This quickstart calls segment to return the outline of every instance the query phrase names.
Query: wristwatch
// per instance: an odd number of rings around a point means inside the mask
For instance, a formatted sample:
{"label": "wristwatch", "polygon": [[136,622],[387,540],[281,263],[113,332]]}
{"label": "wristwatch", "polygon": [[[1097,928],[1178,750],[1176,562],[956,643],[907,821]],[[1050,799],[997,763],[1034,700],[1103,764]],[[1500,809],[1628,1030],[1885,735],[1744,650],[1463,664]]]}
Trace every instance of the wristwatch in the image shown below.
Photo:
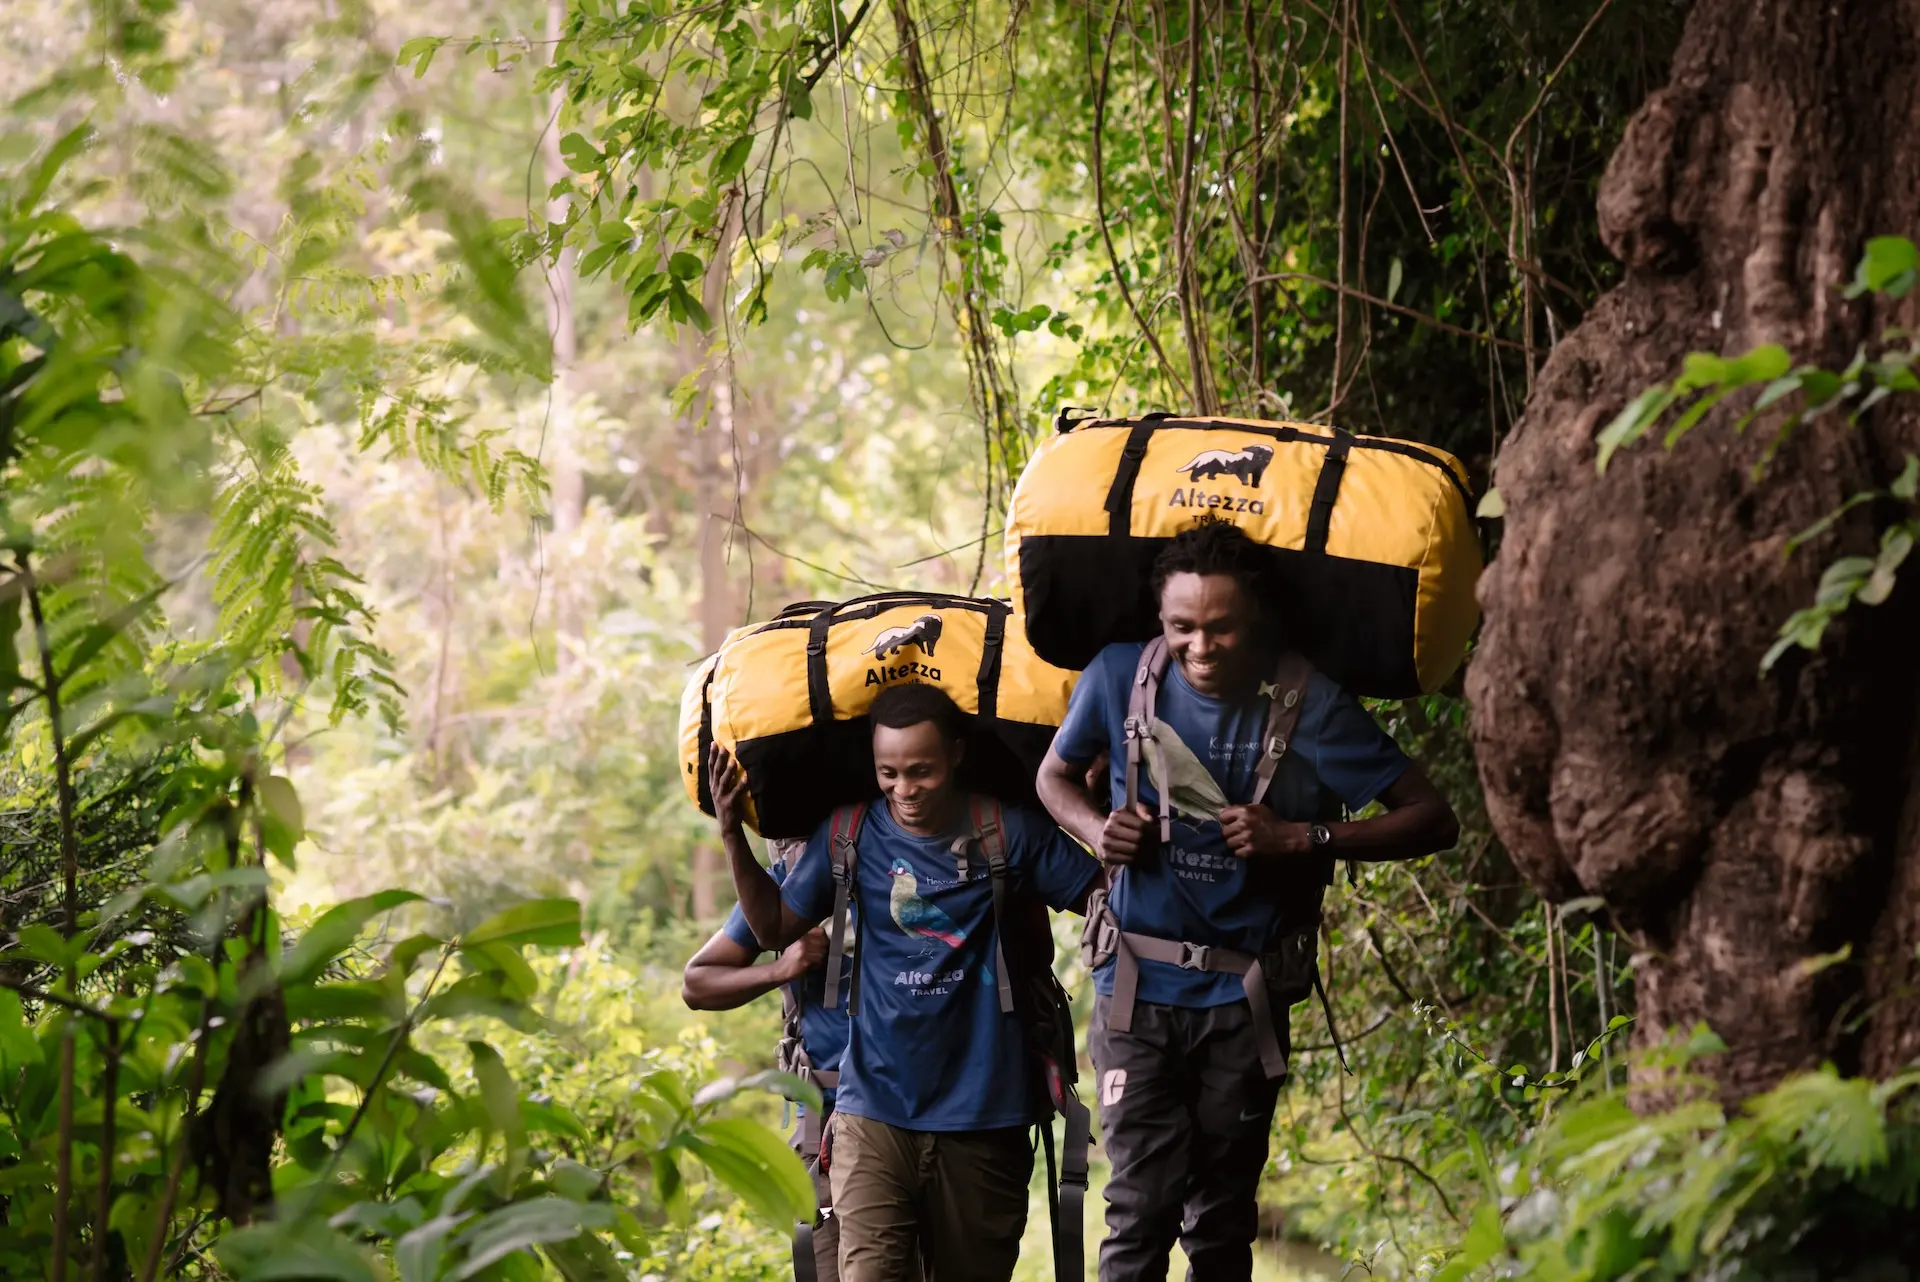
{"label": "wristwatch", "polygon": [[1329,847],[1332,839],[1331,831],[1326,825],[1318,823],[1310,824],[1309,831],[1311,844],[1317,849]]}

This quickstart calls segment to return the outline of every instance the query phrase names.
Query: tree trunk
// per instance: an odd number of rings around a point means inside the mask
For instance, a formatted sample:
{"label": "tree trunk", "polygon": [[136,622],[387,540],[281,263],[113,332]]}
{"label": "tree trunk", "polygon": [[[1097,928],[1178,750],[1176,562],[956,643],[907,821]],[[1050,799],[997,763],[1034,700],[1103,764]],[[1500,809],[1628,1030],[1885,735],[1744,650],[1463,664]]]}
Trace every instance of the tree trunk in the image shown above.
{"label": "tree trunk", "polygon": [[[565,668],[573,656],[570,642],[580,638],[582,605],[577,584],[569,582],[567,548],[584,515],[585,488],[574,421],[574,370],[577,354],[574,296],[574,251],[564,247],[544,281],[543,295],[551,342],[553,369],[546,433],[553,543],[555,621],[561,639],[556,661]],[[563,89],[555,88],[549,96],[550,119],[542,139],[542,166],[547,189],[569,175],[561,155]],[[547,0],[546,37],[556,43],[564,33],[566,0]],[[569,212],[565,199],[547,201],[546,216],[553,224],[563,221]]]}
{"label": "tree trunk", "polygon": [[[1854,493],[1885,486],[1920,439],[1914,398],[1896,397],[1852,428],[1834,414],[1798,431],[1763,479],[1748,476],[1779,422],[1764,417],[1742,437],[1716,412],[1669,453],[1653,440],[1625,450],[1597,477],[1594,436],[1644,386],[1673,377],[1690,349],[1732,354],[1766,341],[1835,370],[1915,308],[1844,302],[1840,292],[1867,236],[1914,233],[1920,201],[1920,1],[1699,0],[1688,20],[1669,82],[1634,116],[1599,190],[1600,232],[1628,275],[1552,353],[1495,471],[1508,514],[1504,546],[1481,587],[1488,621],[1467,682],[1490,817],[1518,863],[1550,898],[1602,894],[1638,943],[1639,1038],[1704,1019],[1730,1047],[1705,1066],[1735,1098],[1823,1060],[1881,1076],[1920,1054],[1920,740],[1920,571],[1911,568],[1888,603],[1850,610],[1816,655],[1795,650],[1763,679],[1758,664],[1783,619],[1812,601],[1820,571],[1838,555],[1869,551],[1885,514],[1868,505],[1789,558],[1784,542]],[[1850,961],[1820,963],[1844,947]]]}
{"label": "tree trunk", "polygon": [[[731,276],[731,254],[741,227],[743,196],[737,189],[727,195],[726,211],[704,282],[702,303],[722,336],[704,356],[691,326],[683,330],[681,338],[682,367],[690,373],[704,362],[705,423],[695,420],[688,427],[696,434],[695,507],[699,524],[701,581],[700,622],[703,649],[709,653],[718,649],[735,620],[728,571],[728,550],[740,499],[734,435],[733,365],[730,343],[725,339],[727,291]],[[719,852],[704,842],[694,849],[692,876],[692,906],[695,919],[706,922],[718,914],[717,880],[720,874]]]}

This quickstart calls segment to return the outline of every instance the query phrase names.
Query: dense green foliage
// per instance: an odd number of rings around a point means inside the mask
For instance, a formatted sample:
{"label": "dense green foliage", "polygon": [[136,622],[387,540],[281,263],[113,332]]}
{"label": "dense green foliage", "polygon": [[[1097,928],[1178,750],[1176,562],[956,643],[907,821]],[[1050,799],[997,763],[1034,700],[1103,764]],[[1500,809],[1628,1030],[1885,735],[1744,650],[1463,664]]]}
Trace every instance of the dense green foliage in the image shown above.
{"label": "dense green foliage", "polygon": [[[673,723],[684,675],[724,628],[796,599],[891,587],[996,588],[1000,511],[1026,451],[1062,404],[1293,415],[1444,444],[1483,477],[1546,352],[1614,278],[1593,226],[1592,190],[1628,113],[1660,80],[1683,10],[1667,0],[1566,7],[1463,3],[925,5],[582,0],[540,11],[513,2],[60,5],[6,14],[0,252],[0,671],[9,695],[0,765],[0,1269],[74,1276],[778,1277],[784,1225],[812,1196],[772,1129],[770,1011],[693,1019],[678,1002],[678,968],[725,910],[706,823],[684,802]],[[1597,902],[1548,908],[1521,882],[1487,824],[1459,700],[1450,693],[1375,709],[1456,803],[1464,837],[1446,856],[1362,869],[1329,892],[1324,954],[1345,1063],[1312,1004],[1293,1012],[1298,1056],[1262,1194],[1276,1227],[1368,1272],[1412,1277],[1524,1266],[1545,1277],[1766,1275],[1910,1213],[1918,1184],[1909,1092],[1815,1075],[1726,1117],[1680,1078],[1684,1053],[1629,1065],[1633,959]],[[1621,435],[1739,381],[1796,376],[1811,408],[1823,383],[1762,361],[1700,369]],[[1911,378],[1892,338],[1841,401]],[[1064,978],[1088,999],[1061,922]]]}

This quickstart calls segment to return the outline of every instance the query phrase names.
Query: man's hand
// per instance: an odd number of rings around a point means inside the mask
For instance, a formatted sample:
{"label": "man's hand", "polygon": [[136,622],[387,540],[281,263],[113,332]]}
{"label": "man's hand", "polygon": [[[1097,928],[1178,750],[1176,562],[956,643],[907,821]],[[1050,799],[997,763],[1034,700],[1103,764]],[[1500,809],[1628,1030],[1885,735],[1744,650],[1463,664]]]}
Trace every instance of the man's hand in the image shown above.
{"label": "man's hand", "polygon": [[746,774],[736,761],[717,743],[710,745],[709,758],[710,791],[714,804],[715,816],[723,832],[738,831],[743,825],[745,809],[749,794]]}
{"label": "man's hand", "polygon": [[825,931],[819,927],[815,927],[799,937],[785,949],[779,960],[778,965],[783,982],[791,983],[798,980],[809,971],[823,964],[828,952],[828,941]]}
{"label": "man's hand", "polygon": [[1313,848],[1309,824],[1284,821],[1265,805],[1243,805],[1225,808],[1220,814],[1220,822],[1229,848],[1235,856],[1244,859],[1284,857],[1309,853]]}
{"label": "man's hand", "polygon": [[1157,817],[1142,803],[1136,802],[1131,809],[1123,807],[1112,811],[1106,818],[1100,833],[1097,853],[1104,862],[1124,866],[1130,865],[1150,854],[1158,842]]}

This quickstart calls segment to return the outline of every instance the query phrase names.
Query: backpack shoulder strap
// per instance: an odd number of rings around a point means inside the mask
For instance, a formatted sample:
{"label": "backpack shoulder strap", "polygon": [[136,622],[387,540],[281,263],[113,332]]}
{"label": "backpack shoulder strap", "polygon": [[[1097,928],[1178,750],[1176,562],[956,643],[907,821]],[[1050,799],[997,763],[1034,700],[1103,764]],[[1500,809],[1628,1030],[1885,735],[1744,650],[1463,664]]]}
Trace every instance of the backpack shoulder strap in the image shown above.
{"label": "backpack shoulder strap", "polygon": [[[866,802],[837,808],[830,818],[828,850],[834,883],[834,905],[829,931],[829,944],[824,973],[825,989],[823,1000],[826,1008],[833,1009],[839,1005],[841,980],[845,963],[846,929],[850,897],[857,869],[857,843],[866,815]],[[857,973],[856,988],[849,999],[849,1016],[857,999]]]}
{"label": "backpack shoulder strap", "polygon": [[1311,663],[1297,652],[1286,651],[1277,660],[1269,690],[1269,707],[1263,753],[1256,768],[1256,784],[1249,804],[1260,805],[1270,787],[1280,761],[1287,753],[1302,709],[1313,670]]}
{"label": "backpack shoulder strap", "polygon": [[[1139,801],[1139,785],[1143,748],[1148,739],[1157,703],[1157,697],[1168,666],[1169,654],[1163,637],[1156,636],[1144,647],[1129,690],[1128,709],[1124,725],[1126,755],[1125,778],[1125,804],[1130,809]],[[1171,842],[1171,813],[1170,800],[1162,789],[1159,805],[1162,842]]]}
{"label": "backpack shoulder strap", "polygon": [[1002,1014],[1015,1013],[1012,979],[1008,970],[1004,946],[1004,934],[1010,919],[1008,908],[1009,887],[1004,810],[998,799],[975,794],[969,800],[972,840],[989,866],[994,920],[994,964],[999,1007]]}

